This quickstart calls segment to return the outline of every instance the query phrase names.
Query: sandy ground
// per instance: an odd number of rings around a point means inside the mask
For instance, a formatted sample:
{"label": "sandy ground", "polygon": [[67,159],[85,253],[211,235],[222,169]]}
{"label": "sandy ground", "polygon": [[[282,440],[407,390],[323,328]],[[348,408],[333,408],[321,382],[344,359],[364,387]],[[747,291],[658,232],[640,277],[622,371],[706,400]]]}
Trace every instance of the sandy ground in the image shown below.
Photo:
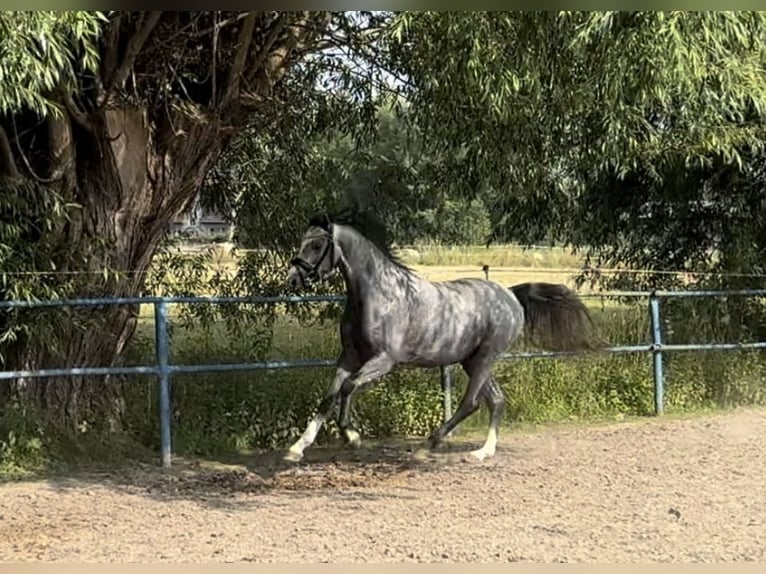
{"label": "sandy ground", "polygon": [[398,443],[353,451],[309,448],[305,462],[296,467],[283,468],[272,453],[252,457],[244,465],[210,466],[193,461],[178,461],[172,470],[164,472],[152,466],[0,485],[0,559],[7,561],[441,561],[630,562],[653,561],[698,562],[765,561],[766,552],[766,410],[743,410],[684,420],[647,420],[587,428],[563,428],[526,433],[504,433],[496,459],[480,463],[461,462],[460,452],[474,445],[454,444],[436,460],[415,462],[406,444]]}

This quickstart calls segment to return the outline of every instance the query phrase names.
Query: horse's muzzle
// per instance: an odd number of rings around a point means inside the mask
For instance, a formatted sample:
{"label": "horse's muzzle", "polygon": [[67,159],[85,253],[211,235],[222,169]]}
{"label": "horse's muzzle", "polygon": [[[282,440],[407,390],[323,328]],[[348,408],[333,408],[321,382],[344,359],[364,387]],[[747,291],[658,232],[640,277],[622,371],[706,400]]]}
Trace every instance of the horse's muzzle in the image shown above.
{"label": "horse's muzzle", "polygon": [[299,289],[305,286],[305,281],[302,274],[301,270],[294,266],[289,269],[287,276],[286,281],[287,286],[292,289]]}

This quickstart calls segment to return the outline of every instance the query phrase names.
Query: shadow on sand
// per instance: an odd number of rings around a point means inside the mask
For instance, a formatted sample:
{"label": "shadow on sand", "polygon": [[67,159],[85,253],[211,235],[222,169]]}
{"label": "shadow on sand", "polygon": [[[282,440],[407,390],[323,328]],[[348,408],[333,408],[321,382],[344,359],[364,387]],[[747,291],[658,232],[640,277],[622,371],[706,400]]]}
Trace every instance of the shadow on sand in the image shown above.
{"label": "shadow on sand", "polygon": [[417,484],[422,476],[442,472],[458,473],[460,468],[493,465],[492,461],[478,463],[465,455],[477,445],[462,441],[446,442],[438,450],[427,455],[420,451],[422,440],[399,440],[368,442],[358,449],[352,450],[342,445],[316,446],[306,451],[304,460],[296,464],[283,461],[283,450],[203,458],[190,458],[175,456],[171,469],[162,469],[156,463],[134,462],[121,466],[72,468],[42,476],[34,480],[46,482],[49,487],[62,492],[70,489],[91,490],[104,488],[128,494],[149,497],[158,501],[187,500],[206,507],[244,509],[253,504],[279,504],[279,500],[318,496],[348,499],[389,498],[413,498],[422,486]]}

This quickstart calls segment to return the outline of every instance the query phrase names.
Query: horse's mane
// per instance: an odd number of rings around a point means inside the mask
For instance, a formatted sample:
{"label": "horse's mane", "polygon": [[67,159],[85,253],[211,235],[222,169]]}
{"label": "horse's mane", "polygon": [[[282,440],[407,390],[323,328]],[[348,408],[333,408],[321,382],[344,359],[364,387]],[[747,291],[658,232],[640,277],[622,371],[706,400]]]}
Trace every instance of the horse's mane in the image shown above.
{"label": "horse's mane", "polygon": [[406,271],[412,271],[394,251],[387,228],[382,220],[371,211],[352,208],[345,208],[333,213],[325,213],[313,215],[309,221],[309,225],[328,229],[330,223],[335,223],[352,227],[373,244],[396,266]]}

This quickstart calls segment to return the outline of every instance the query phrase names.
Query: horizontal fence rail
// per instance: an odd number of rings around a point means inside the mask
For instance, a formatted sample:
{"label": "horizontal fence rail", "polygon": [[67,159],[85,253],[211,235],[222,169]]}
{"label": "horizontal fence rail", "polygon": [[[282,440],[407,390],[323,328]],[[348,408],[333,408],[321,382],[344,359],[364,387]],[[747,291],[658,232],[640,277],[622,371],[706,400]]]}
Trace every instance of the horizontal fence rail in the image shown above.
{"label": "horizontal fence rail", "polygon": [[[139,297],[13,301],[0,301],[0,309],[21,309],[71,307],[95,307],[121,305],[150,305],[154,306],[156,361],[154,365],[119,367],[79,367],[32,370],[0,371],[0,380],[70,376],[153,375],[158,379],[161,450],[161,463],[163,467],[171,466],[171,412],[170,403],[171,375],[176,374],[333,367],[337,362],[333,359],[276,360],[240,363],[198,364],[171,364],[169,359],[168,306],[172,304],[269,304],[292,303],[343,303],[347,298],[343,295],[308,295],[296,296],[205,297],[201,296],[157,297],[153,296]],[[766,341],[742,343],[663,344],[661,321],[661,299],[694,297],[766,296],[766,289],[742,290],[654,291],[623,291],[579,294],[583,298],[648,298],[652,337],[652,344],[611,346],[604,351],[615,354],[628,353],[651,353],[653,370],[655,411],[656,415],[664,414],[664,384],[663,353],[683,351],[766,349]],[[453,372],[451,367],[441,367],[440,372],[445,420],[451,416],[452,404]],[[527,352],[508,352],[500,355],[499,360],[564,357],[580,354],[576,352],[531,351]]]}

